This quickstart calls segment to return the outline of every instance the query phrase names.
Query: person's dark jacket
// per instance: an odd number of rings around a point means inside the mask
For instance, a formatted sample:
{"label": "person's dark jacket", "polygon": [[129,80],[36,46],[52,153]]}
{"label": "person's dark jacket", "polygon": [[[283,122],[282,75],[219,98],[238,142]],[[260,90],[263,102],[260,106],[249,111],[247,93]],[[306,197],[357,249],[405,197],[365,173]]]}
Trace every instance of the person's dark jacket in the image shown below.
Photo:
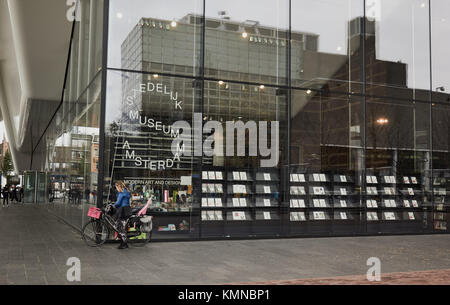
{"label": "person's dark jacket", "polygon": [[5,186],[2,190],[3,199],[4,198],[8,198],[9,196],[9,188]]}

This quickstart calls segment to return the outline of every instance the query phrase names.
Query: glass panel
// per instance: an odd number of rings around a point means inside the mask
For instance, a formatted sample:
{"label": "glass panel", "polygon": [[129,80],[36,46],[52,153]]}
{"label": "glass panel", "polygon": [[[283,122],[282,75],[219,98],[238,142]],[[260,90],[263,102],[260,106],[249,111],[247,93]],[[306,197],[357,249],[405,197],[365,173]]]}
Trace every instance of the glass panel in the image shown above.
{"label": "glass panel", "polygon": [[[413,100],[414,92],[410,90],[394,90],[390,87],[391,96],[410,97],[410,101],[391,98],[368,98],[367,103],[366,127],[367,133],[367,146],[366,159],[367,175],[377,177],[378,183],[368,183],[367,188],[376,187],[379,195],[372,197],[377,200],[379,221],[368,221],[368,232],[425,232],[430,225],[429,220],[430,216],[426,209],[429,204],[427,193],[428,186],[429,152],[429,112],[430,108],[428,102]],[[426,98],[426,92],[423,92],[423,98]]]}
{"label": "glass panel", "polygon": [[48,197],[47,188],[47,178],[46,173],[42,172],[38,172],[37,175],[37,186],[36,199],[36,203],[43,203],[47,202]]}
{"label": "glass panel", "polygon": [[289,171],[288,202],[289,209],[288,222],[290,235],[318,235],[339,234],[363,232],[363,215],[361,211],[363,198],[361,177],[364,169],[363,133],[364,121],[361,97],[354,95],[362,92],[363,71],[362,67],[363,17],[363,1],[331,1],[292,0],[292,15],[291,84],[299,90],[292,90],[291,113],[290,121],[291,127]]}
{"label": "glass panel", "polygon": [[79,5],[79,11],[80,21],[76,21],[71,53],[68,67],[66,88],[62,102],[43,138],[37,151],[45,151],[45,163],[41,164],[41,168],[48,170],[48,188],[47,193],[49,202],[54,203],[49,207],[70,223],[80,228],[86,219],[87,209],[87,203],[92,203],[92,191],[96,186],[98,179],[95,166],[93,171],[91,166],[95,159],[91,158],[92,150],[98,149],[100,89],[102,53],[103,19],[103,0],[80,0]]}
{"label": "glass panel", "polygon": [[450,107],[446,104],[438,101],[445,98],[443,93],[437,93],[434,95],[433,108],[433,164],[433,168],[431,172],[432,184],[431,188],[432,192],[431,197],[433,201],[433,227],[436,232],[444,232],[449,230],[449,216],[450,202],[449,198],[450,192],[450,137]]}
{"label": "glass panel", "polygon": [[119,180],[124,181],[131,195],[131,208],[140,208],[151,198],[152,202],[147,213],[155,216],[153,238],[182,238],[193,237],[198,234],[197,219],[193,213],[192,171],[193,161],[191,157],[172,152],[172,144],[178,133],[173,127],[174,122],[183,120],[192,127],[194,109],[200,96],[194,82],[188,78],[160,76],[156,78],[150,74],[108,71],[108,80],[107,105],[105,132],[106,137],[104,195],[104,202],[115,202],[117,194],[113,184]]}
{"label": "glass panel", "polygon": [[[429,97],[430,77],[429,26],[429,11],[428,2],[399,0],[395,1],[371,0],[366,3],[367,16],[366,63],[367,99],[366,122],[366,163],[368,180],[367,185],[367,198],[371,189],[377,188],[378,195],[372,197],[377,201],[377,208],[372,208],[373,213],[377,213],[378,219],[368,219],[367,229],[369,233],[382,232],[392,233],[397,232],[426,232],[430,226],[430,215],[427,209],[430,204],[428,198],[429,180],[428,176],[431,144],[430,136],[430,108]],[[378,183],[370,183],[370,177],[377,177]]]}
{"label": "glass panel", "polygon": [[35,203],[35,199],[36,193],[35,195],[36,189],[36,172],[26,172],[24,173],[25,177],[24,194],[24,202],[27,203]]}
{"label": "glass panel", "polygon": [[287,31],[289,27],[289,2],[285,0],[271,1],[272,0],[246,1],[231,0],[224,2],[207,0],[205,6],[206,15],[205,42],[205,76],[220,80],[244,81],[259,84],[287,84]]}
{"label": "glass panel", "polygon": [[332,0],[317,1],[309,0],[292,0],[292,10],[291,14],[292,24],[291,74],[293,86],[311,89],[345,92],[361,92],[362,72],[362,31],[363,1],[353,0],[336,1]]}
{"label": "glass panel", "polygon": [[[214,136],[215,143],[213,156],[204,156],[202,160],[200,189],[201,199],[202,237],[222,236],[272,236],[281,234],[282,209],[284,172],[282,164],[286,162],[284,143],[287,138],[287,91],[278,88],[216,81],[205,81],[203,128],[213,125],[217,126]],[[270,148],[269,156],[263,153],[265,147]],[[213,134],[206,131],[204,139]],[[216,190],[218,184],[222,191]],[[221,216],[213,215],[219,212]]]}
{"label": "glass panel", "polygon": [[419,0],[367,0],[366,5],[368,19],[366,23],[367,36],[366,43],[366,75],[368,84],[367,93],[378,96],[389,96],[386,87],[392,87],[411,88],[413,92],[422,89],[428,90],[430,86],[430,60],[429,37],[429,9],[427,1]]}
{"label": "glass panel", "polygon": [[290,171],[289,202],[289,229],[291,235],[308,234],[338,234],[361,231],[361,216],[360,211],[362,198],[361,193],[361,177],[363,152],[361,146],[361,102],[359,97],[322,92],[318,93],[310,91],[293,90],[292,95],[291,118],[291,135],[290,150],[291,158],[289,166]]}
{"label": "glass panel", "polygon": [[97,163],[98,159],[98,146],[101,74],[97,76],[76,102],[63,102],[68,110],[64,118],[62,108],[58,112],[46,135],[47,155],[47,166],[49,178],[49,200],[54,204],[50,207],[72,224],[80,228],[87,219],[86,215],[90,204],[94,204],[98,175]]}
{"label": "glass panel", "polygon": [[161,73],[189,75],[197,75],[198,71],[200,56],[201,23],[202,1],[198,0],[159,0],[155,1],[135,0],[131,6],[128,0],[111,0],[110,5],[108,55],[108,68],[114,68]]}

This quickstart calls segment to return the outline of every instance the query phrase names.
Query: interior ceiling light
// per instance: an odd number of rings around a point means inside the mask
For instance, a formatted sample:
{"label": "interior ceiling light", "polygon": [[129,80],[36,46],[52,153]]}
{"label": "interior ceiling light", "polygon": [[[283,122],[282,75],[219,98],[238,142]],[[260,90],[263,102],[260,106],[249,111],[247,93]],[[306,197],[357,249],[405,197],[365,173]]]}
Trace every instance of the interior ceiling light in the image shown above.
{"label": "interior ceiling light", "polygon": [[388,119],[384,118],[378,118],[376,122],[381,125],[384,125],[388,123],[389,122]]}

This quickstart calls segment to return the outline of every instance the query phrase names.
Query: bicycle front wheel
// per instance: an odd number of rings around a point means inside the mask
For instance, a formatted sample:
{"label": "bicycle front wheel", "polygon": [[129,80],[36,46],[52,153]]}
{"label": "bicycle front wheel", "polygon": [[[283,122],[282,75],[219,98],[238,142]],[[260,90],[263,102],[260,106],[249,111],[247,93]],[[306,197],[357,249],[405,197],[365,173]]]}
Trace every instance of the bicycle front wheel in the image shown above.
{"label": "bicycle front wheel", "polygon": [[100,220],[94,219],[85,224],[82,230],[82,237],[87,245],[93,247],[100,246],[105,243],[108,238],[109,234],[109,230],[105,223]]}

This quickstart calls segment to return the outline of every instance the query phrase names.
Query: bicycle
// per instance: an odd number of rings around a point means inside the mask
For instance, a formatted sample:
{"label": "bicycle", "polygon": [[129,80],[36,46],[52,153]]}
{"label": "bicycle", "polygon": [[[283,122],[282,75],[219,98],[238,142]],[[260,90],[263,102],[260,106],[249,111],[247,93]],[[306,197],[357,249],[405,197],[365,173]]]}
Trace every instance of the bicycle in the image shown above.
{"label": "bicycle", "polygon": [[[95,247],[103,245],[109,238],[112,232],[117,233],[118,237],[120,233],[116,227],[116,220],[111,215],[113,204],[109,204],[104,208],[99,209],[94,207],[90,207],[88,214],[92,219],[83,226],[82,233],[82,238],[88,246]],[[124,225],[125,227],[127,242],[133,246],[138,247],[143,247],[150,241],[152,233],[152,216],[145,216],[145,213],[140,213],[145,209],[143,209],[136,215],[132,215],[126,220]]]}

